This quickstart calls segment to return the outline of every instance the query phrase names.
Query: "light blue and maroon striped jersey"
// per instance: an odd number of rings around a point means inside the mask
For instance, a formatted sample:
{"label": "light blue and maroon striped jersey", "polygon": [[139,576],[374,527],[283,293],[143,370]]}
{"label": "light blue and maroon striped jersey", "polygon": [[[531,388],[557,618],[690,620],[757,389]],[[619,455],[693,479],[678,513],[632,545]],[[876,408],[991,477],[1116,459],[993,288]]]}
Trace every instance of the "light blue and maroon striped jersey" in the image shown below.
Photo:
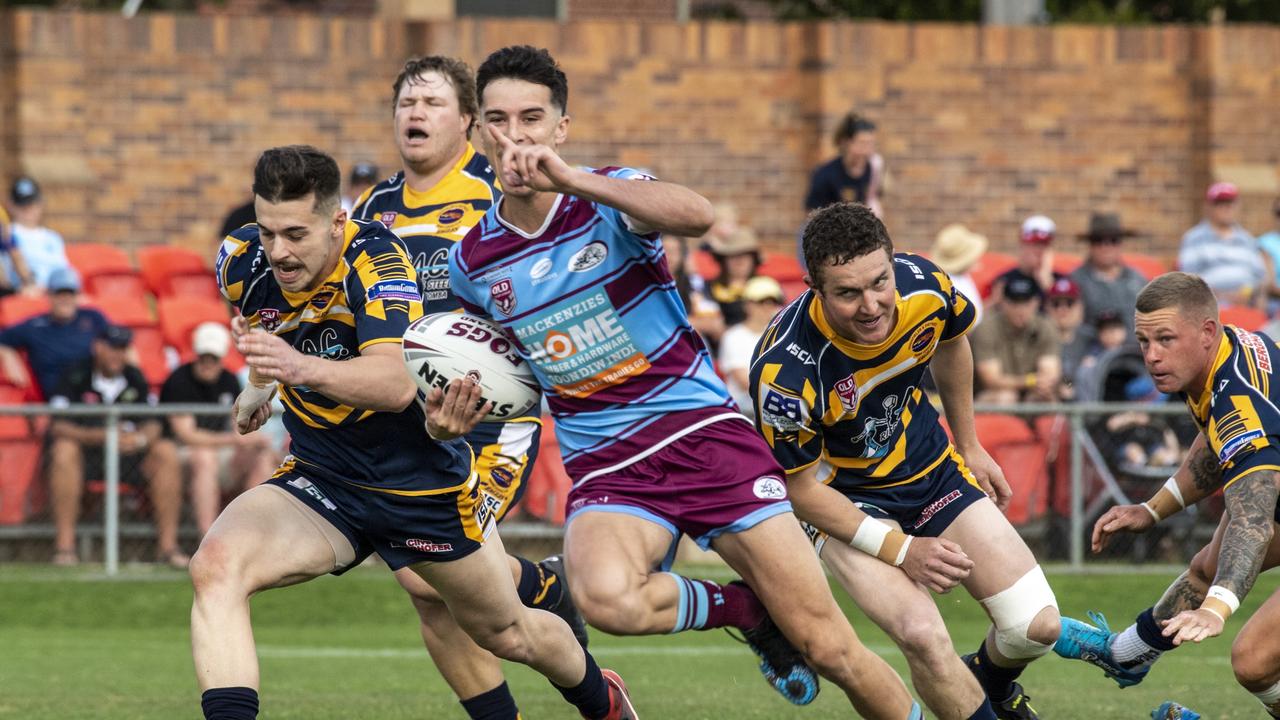
{"label": "light blue and maroon striped jersey", "polygon": [[[542,385],[555,422],[567,470],[577,483],[626,466],[699,427],[724,419],[741,417],[713,366],[707,347],[689,324],[656,233],[647,233],[617,209],[572,196],[560,195],[539,230],[527,234],[500,219],[501,200],[448,256],[453,290],[468,311],[495,319],[509,331]],[[628,168],[607,168],[590,171],[621,179],[650,180],[649,176]]]}

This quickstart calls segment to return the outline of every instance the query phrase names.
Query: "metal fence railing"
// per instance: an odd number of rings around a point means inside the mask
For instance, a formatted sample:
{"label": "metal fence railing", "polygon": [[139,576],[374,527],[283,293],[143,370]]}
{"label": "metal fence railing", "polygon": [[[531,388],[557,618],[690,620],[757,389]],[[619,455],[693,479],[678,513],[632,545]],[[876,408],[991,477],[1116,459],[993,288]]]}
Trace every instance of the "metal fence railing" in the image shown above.
{"label": "metal fence railing", "polygon": [[[1110,504],[1142,501],[1169,476],[1196,432],[1182,403],[1082,403],[1003,406],[978,405],[980,438],[1004,471],[1019,495],[1009,514],[1044,559],[1068,560],[1076,568],[1086,564],[1086,542],[1092,523]],[[6,444],[23,443],[29,449],[38,445],[43,456],[49,417],[101,417],[106,432],[101,470],[102,492],[101,526],[86,522],[84,532],[102,537],[102,556],[107,574],[117,574],[121,557],[121,433],[126,419],[181,414],[226,416],[230,409],[222,405],[157,405],[0,406],[0,518],[11,517],[2,504],[26,501],[5,491],[6,484],[16,483],[17,468],[4,465]],[[1193,509],[1165,522],[1154,535],[1121,540],[1110,556],[1146,561],[1162,554],[1167,561],[1184,561],[1211,533],[1215,514],[1211,501],[1207,509]],[[0,520],[0,541],[47,539],[51,534],[48,523],[37,519]],[[560,527],[533,525],[506,528],[503,535],[554,541],[560,537]],[[27,484],[42,488],[49,482],[43,461]],[[148,529],[137,525],[123,527],[127,536],[147,538]],[[28,433],[14,426],[23,417]]]}

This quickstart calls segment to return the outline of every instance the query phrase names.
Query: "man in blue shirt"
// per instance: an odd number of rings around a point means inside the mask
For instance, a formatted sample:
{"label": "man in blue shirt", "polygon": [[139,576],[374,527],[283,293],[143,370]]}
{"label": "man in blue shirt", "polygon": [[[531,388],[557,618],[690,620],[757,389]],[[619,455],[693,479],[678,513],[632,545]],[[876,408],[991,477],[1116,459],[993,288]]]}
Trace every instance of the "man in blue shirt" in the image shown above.
{"label": "man in blue shirt", "polygon": [[0,372],[7,381],[21,388],[27,388],[32,381],[17,351],[25,351],[42,396],[47,397],[68,367],[90,357],[93,341],[109,323],[99,311],[79,307],[80,277],[71,268],[59,268],[49,275],[50,311],[0,331]]}

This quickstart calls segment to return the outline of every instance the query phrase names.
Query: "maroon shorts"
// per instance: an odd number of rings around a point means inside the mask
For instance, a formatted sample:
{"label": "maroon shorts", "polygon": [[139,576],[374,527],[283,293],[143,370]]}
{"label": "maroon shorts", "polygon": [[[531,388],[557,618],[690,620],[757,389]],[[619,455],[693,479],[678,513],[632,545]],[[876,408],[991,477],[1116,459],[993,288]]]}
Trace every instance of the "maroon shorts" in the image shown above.
{"label": "maroon shorts", "polygon": [[610,473],[599,475],[576,485],[568,495],[568,522],[585,512],[612,512],[640,517],[668,529],[673,536],[672,549],[664,565],[669,567],[678,537],[685,533],[706,550],[717,535],[744,531],[775,515],[792,512],[786,493],[785,475],[765,443],[746,418],[720,420],[689,433],[638,460]]}

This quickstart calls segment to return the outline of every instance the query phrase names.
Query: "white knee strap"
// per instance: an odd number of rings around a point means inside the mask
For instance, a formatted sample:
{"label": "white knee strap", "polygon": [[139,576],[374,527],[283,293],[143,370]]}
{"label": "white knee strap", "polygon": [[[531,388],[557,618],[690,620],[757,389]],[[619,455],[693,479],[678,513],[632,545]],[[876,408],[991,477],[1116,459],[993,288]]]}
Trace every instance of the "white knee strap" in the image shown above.
{"label": "white knee strap", "polygon": [[1053,644],[1044,644],[1030,639],[1027,634],[1030,624],[1041,611],[1047,607],[1057,608],[1056,598],[1046,579],[1042,569],[1037,565],[1008,588],[979,602],[988,610],[996,628],[995,636],[997,651],[1011,660],[1035,659],[1049,653]]}
{"label": "white knee strap", "polygon": [[1276,684],[1264,691],[1253,693],[1262,703],[1269,710],[1273,710],[1280,701],[1280,682],[1277,682]]}

